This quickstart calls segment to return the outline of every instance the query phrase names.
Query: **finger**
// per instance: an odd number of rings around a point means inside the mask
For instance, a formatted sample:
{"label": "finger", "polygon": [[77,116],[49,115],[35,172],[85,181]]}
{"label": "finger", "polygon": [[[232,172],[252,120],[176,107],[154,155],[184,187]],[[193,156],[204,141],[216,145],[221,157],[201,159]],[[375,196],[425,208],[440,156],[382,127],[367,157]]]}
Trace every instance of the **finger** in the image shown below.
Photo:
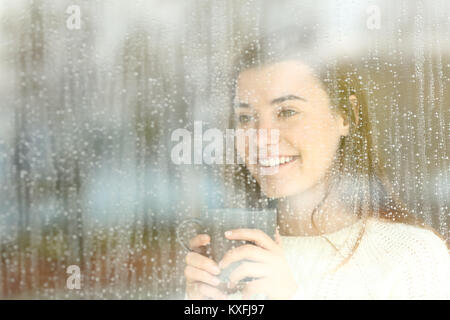
{"label": "finger", "polygon": [[185,267],[184,274],[187,280],[191,282],[196,281],[204,282],[213,286],[216,286],[220,284],[221,280],[217,277],[216,277],[205,271],[189,265]]}
{"label": "finger", "polygon": [[199,250],[200,248],[200,247],[208,245],[210,241],[210,236],[206,234],[200,234],[198,235],[197,235],[193,238],[189,240],[189,248],[192,250]]}
{"label": "finger", "polygon": [[275,242],[281,247],[283,247],[283,245],[281,237],[279,231],[279,227],[277,227],[275,237]]}
{"label": "finger", "polygon": [[[186,282],[186,289],[189,301],[190,300],[198,300],[213,299],[205,290],[205,289],[201,287],[206,286],[210,286],[202,282]],[[206,295],[204,294],[207,293]]]}
{"label": "finger", "polygon": [[198,282],[192,282],[186,281],[186,291],[188,299],[189,300],[203,300],[207,298],[200,293],[198,288],[200,283]]}
{"label": "finger", "polygon": [[225,300],[227,299],[227,295],[223,293],[223,292],[216,288],[208,285],[204,283],[196,283],[197,288],[197,292],[202,296],[213,299],[220,300]]}
{"label": "finger", "polygon": [[213,260],[196,252],[189,252],[186,256],[185,260],[186,264],[191,266],[205,271],[211,273],[209,274],[218,275],[221,271],[221,270],[216,262]]}
{"label": "finger", "polygon": [[247,277],[251,277],[258,278],[267,276],[269,273],[269,269],[267,264],[251,262],[245,262],[240,265],[230,274],[229,279],[229,288],[233,288],[239,281]]}
{"label": "finger", "polygon": [[260,294],[266,294],[267,288],[266,289],[267,283],[267,281],[263,278],[264,279],[259,279],[252,281],[248,283],[247,284],[242,291],[242,299],[245,300],[251,299],[253,295]]}
{"label": "finger", "polygon": [[219,263],[219,267],[223,270],[224,269],[233,262],[245,259],[257,262],[268,262],[273,257],[270,252],[257,246],[251,244],[247,244],[229,250],[225,254],[222,259]]}
{"label": "finger", "polygon": [[279,248],[272,238],[270,238],[267,234],[262,231],[258,229],[236,229],[225,232],[225,238],[232,240],[245,240],[253,242],[257,245],[261,247],[270,251],[275,251],[279,250]]}

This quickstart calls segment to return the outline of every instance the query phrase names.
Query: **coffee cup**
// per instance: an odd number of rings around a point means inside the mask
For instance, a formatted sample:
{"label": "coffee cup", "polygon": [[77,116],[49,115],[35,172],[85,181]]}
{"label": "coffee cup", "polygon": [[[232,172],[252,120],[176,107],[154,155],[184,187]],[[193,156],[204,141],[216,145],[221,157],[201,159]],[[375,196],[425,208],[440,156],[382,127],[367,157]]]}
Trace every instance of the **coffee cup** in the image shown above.
{"label": "coffee cup", "polygon": [[[179,224],[176,231],[177,240],[186,251],[191,251],[188,244],[190,239],[199,234],[208,234],[211,240],[207,248],[206,255],[213,260],[218,263],[228,250],[253,242],[242,240],[230,240],[225,237],[224,233],[229,230],[245,228],[246,229],[260,229],[274,240],[277,224],[277,216],[276,209],[252,209],[230,208],[222,209],[209,209],[204,211],[199,218],[186,219]],[[229,294],[241,289],[246,282],[254,280],[254,278],[245,278],[231,290],[227,286],[231,272],[237,268],[242,263],[248,260],[241,260],[233,263],[223,270],[218,277],[222,281],[218,288]]]}

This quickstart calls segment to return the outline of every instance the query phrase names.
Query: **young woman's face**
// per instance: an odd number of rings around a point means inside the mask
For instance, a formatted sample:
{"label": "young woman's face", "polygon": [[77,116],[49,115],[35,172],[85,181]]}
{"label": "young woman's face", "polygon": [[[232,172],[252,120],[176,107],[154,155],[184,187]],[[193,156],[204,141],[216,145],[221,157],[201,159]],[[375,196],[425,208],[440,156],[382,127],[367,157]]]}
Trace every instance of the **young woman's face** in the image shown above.
{"label": "young woman's face", "polygon": [[[329,98],[309,67],[297,61],[286,61],[265,66],[246,70],[240,73],[236,92],[235,119],[237,129],[267,129],[267,138],[266,142],[258,136],[258,148],[265,147],[270,151],[270,129],[277,129],[279,133],[278,158],[271,160],[258,158],[257,164],[251,164],[249,160],[249,140],[242,146],[237,145],[237,152],[244,160],[246,166],[259,184],[262,190],[268,197],[275,198],[288,196],[304,192],[315,185],[323,179],[327,170],[331,165],[339,144],[340,136],[348,134],[348,126],[341,117],[331,111]],[[269,175],[263,173],[269,167],[277,173]],[[268,159],[272,154],[268,153]]]}

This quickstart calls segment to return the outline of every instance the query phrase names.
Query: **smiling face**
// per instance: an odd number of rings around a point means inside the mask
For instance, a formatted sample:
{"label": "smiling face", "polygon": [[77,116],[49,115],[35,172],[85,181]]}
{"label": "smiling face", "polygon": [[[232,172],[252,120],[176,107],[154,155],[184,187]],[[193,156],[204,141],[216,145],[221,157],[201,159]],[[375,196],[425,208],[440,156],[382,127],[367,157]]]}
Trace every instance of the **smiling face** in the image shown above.
{"label": "smiling face", "polygon": [[[244,70],[239,74],[236,91],[235,112],[235,123],[237,129],[267,129],[267,142],[270,143],[270,129],[277,129],[279,133],[278,158],[271,161],[270,152],[266,159],[258,158],[257,164],[252,164],[249,160],[249,145],[248,138],[244,145],[236,147],[238,154],[245,155],[244,159],[246,167],[257,181],[265,195],[272,198],[284,197],[304,192],[321,181],[332,164],[338,147],[341,135],[347,135],[349,127],[344,122],[343,118],[332,112],[328,95],[322,87],[320,82],[309,67],[297,61],[286,61],[261,67]],[[261,170],[267,170],[267,166],[275,166],[276,174],[262,175]],[[258,147],[270,147],[261,143],[262,139],[258,136]]]}

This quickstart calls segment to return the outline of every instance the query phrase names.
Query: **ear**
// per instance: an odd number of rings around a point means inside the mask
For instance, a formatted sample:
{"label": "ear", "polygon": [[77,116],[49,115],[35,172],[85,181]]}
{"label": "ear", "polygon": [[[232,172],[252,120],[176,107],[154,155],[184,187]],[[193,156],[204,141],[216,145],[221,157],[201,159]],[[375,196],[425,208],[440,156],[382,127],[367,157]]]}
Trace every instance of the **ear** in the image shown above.
{"label": "ear", "polygon": [[346,114],[339,114],[338,118],[338,122],[339,130],[341,136],[347,136],[349,133],[350,124],[349,121],[345,115]]}

